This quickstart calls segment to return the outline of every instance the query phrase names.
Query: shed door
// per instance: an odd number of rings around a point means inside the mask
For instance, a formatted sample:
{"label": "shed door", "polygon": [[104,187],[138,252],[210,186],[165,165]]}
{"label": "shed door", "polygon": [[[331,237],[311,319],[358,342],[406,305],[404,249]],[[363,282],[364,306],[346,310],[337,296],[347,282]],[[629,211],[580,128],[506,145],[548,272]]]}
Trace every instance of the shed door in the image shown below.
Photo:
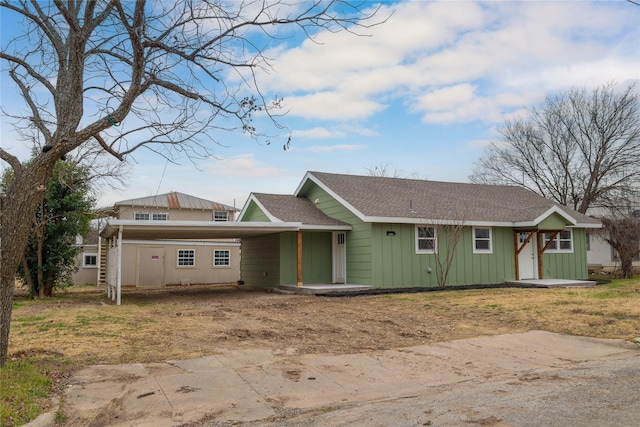
{"label": "shed door", "polygon": [[[531,279],[535,279],[537,271],[536,256],[536,240],[535,235],[526,245],[522,250],[518,256],[519,280]],[[518,233],[520,246],[530,234],[528,231],[523,233]]]}
{"label": "shed door", "polygon": [[138,264],[136,282],[136,287],[160,287],[164,286],[165,260],[164,251],[164,247],[148,247],[142,246],[138,248]]}
{"label": "shed door", "polygon": [[346,232],[333,232],[333,283],[346,283]]}

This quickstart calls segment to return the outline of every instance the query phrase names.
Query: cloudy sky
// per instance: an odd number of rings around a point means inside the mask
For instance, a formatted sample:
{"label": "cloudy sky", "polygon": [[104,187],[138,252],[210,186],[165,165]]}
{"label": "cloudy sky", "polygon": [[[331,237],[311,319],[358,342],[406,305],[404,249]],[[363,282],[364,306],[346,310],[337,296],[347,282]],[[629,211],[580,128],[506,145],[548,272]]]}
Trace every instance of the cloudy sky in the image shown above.
{"label": "cloudy sky", "polygon": [[321,34],[316,43],[306,41],[275,47],[266,54],[273,59],[274,72],[260,76],[264,93],[283,97],[288,115],[280,120],[293,134],[291,148],[285,152],[280,143],[264,145],[240,135],[227,135],[214,150],[217,157],[193,163],[184,159],[179,166],[147,154],[136,155],[124,191],[104,190],[99,205],[108,205],[118,200],[173,191],[179,191],[241,208],[251,191],[291,194],[307,170],[365,175],[379,164],[400,175],[444,181],[467,181],[476,161],[488,143],[495,140],[503,119],[524,113],[525,108],[539,104],[546,96],[576,86],[591,88],[611,81],[623,85],[640,80],[640,6],[624,1],[526,1],[495,2],[451,1],[443,2],[403,1],[382,4],[381,16],[393,13],[386,23],[368,30],[370,37],[356,37],[347,33]]}

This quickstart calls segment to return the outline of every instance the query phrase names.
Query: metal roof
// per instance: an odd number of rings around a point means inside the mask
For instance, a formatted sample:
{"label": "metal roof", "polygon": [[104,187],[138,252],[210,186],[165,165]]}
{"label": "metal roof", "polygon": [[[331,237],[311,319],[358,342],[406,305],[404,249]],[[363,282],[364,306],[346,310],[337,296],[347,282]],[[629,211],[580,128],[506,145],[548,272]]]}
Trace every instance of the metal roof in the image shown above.
{"label": "metal roof", "polygon": [[130,199],[116,202],[114,206],[159,207],[160,208],[184,209],[199,210],[212,210],[239,211],[236,208],[216,202],[204,199],[178,192],[171,192],[152,196]]}

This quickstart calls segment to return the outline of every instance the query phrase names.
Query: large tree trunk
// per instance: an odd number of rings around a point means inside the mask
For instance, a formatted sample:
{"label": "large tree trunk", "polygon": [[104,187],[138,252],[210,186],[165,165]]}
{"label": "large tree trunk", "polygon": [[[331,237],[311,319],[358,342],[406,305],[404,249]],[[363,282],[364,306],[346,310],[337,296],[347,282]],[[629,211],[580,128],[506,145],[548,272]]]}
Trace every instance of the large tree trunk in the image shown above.
{"label": "large tree trunk", "polygon": [[31,221],[26,221],[25,218],[34,218],[44,186],[50,175],[55,161],[51,156],[42,156],[29,167],[16,172],[14,181],[8,186],[0,211],[0,366],[4,365],[7,361],[10,327],[16,272],[21,260],[20,254],[24,253],[31,231]]}

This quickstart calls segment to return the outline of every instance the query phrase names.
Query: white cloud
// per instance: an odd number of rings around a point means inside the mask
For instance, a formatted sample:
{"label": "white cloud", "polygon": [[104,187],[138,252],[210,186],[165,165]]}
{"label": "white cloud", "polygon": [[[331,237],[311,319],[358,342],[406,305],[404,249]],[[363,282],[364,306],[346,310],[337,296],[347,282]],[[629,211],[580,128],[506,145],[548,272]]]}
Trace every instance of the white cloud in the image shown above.
{"label": "white cloud", "polygon": [[267,56],[273,57],[277,72],[262,76],[268,89],[283,95],[291,115],[309,119],[342,121],[367,119],[387,109],[393,100],[402,98],[409,111],[420,112],[425,121],[435,123],[469,122],[474,120],[499,121],[512,110],[540,101],[545,93],[581,84],[599,84],[609,81],[624,81],[638,76],[636,36],[627,36],[620,47],[611,41],[628,32],[638,15],[635,9],[596,2],[425,2],[409,1],[390,5],[384,4],[380,16],[395,11],[386,23],[370,29],[371,37],[357,37],[345,32],[335,34],[323,33],[317,39],[318,43],[306,42],[294,49],[273,49]]}
{"label": "white cloud", "polygon": [[234,176],[251,177],[275,176],[284,173],[281,169],[267,166],[255,159],[253,153],[247,153],[234,156],[227,159],[213,159],[214,163],[207,168],[210,175]]}
{"label": "white cloud", "polygon": [[362,150],[366,148],[366,145],[352,144],[338,144],[336,145],[318,145],[309,147],[309,150],[316,152],[333,152],[337,151],[344,152],[350,152]]}
{"label": "white cloud", "polygon": [[325,127],[317,127],[312,129],[300,130],[294,130],[291,135],[295,138],[318,139],[324,139],[342,137],[346,136],[346,132],[341,130],[324,128]]}

